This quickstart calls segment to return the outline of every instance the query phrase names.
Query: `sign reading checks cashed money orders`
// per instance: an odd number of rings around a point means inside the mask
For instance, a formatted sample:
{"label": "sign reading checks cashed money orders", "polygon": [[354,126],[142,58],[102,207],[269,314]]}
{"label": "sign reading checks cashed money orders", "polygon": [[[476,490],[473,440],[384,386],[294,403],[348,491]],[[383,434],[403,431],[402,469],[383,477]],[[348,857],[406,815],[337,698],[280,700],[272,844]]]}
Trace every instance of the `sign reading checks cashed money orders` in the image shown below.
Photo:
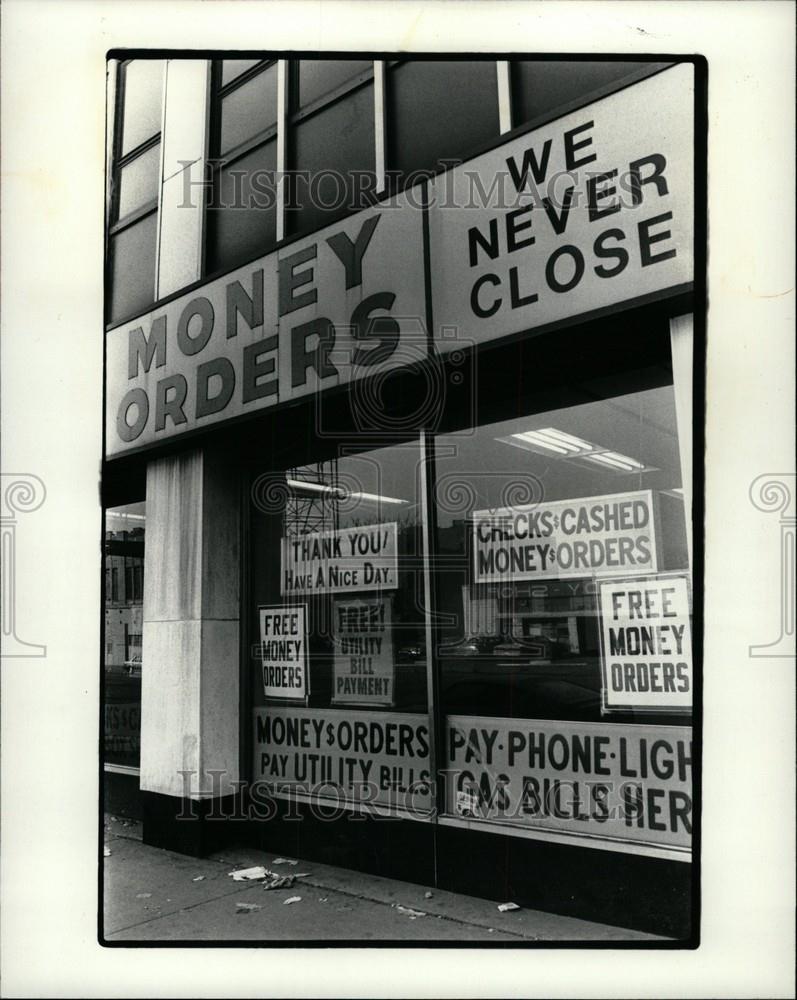
{"label": "sign reading checks cashed money orders", "polygon": [[476,511],[472,514],[474,582],[478,583],[605,576],[656,570],[657,562],[652,494],[650,490],[628,493],[538,503],[534,505]]}

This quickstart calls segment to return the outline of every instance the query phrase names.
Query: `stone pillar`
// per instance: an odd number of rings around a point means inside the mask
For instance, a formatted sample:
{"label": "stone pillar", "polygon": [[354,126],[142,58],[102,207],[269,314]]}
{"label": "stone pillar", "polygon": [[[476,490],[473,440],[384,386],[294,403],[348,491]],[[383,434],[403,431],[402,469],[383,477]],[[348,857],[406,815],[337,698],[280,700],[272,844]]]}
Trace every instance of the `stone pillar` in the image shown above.
{"label": "stone pillar", "polygon": [[218,452],[202,448],[153,460],[147,468],[147,519],[144,580],[141,754],[141,786],[145,842],[198,855],[212,849],[215,840],[208,814],[227,810],[239,773],[239,711],[240,503],[237,468]]}

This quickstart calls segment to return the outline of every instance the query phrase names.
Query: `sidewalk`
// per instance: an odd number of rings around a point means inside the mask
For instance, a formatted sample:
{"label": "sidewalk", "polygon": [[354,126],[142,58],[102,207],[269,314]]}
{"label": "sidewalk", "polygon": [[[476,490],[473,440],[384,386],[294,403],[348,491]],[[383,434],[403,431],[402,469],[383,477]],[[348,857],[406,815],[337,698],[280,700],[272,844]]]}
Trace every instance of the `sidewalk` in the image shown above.
{"label": "sidewalk", "polygon": [[[104,873],[104,932],[107,943],[216,941],[360,943],[379,942],[474,942],[521,946],[534,941],[659,941],[654,935],[527,909],[501,913],[494,902],[311,862],[274,865],[276,855],[246,848],[226,850],[201,860],[142,845],[140,824],[106,815]],[[261,882],[233,881],[230,871],[260,865],[282,874],[308,873],[290,888],[265,891]],[[301,898],[286,906],[291,897]]]}

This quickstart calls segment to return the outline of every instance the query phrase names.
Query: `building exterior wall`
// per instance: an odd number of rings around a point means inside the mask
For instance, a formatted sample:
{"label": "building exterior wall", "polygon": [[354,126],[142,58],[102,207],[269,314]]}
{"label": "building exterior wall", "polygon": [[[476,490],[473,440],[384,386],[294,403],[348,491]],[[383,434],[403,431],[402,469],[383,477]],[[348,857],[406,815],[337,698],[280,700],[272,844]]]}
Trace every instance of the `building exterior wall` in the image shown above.
{"label": "building exterior wall", "polygon": [[[341,62],[164,60],[160,120],[156,122],[157,74],[145,75],[144,103],[153,117],[138,146],[126,149],[125,88],[138,70],[114,66],[116,120],[110,194],[106,462],[115,472],[146,468],[146,526],[139,780],[151,842],[169,845],[169,817],[187,800],[208,809],[235,796],[253,843],[285,844],[284,810],[299,805],[306,854],[405,876],[409,844],[426,879],[461,888],[457,867],[478,844],[492,879],[510,879],[553,909],[612,916],[611,886],[623,888],[627,923],[689,936],[692,782],[692,538],[695,65],[651,63],[402,60]],[[653,637],[661,594],[679,594],[667,664],[619,646],[635,635],[634,615],[610,632],[608,614],[634,585],[650,604],[643,625]],[[320,192],[325,162],[346,174],[348,154],[368,192],[366,200],[318,209],[301,178]],[[575,542],[556,534],[563,568],[505,527],[532,513],[549,524],[583,521]],[[119,208],[145,158],[159,158],[156,178],[125,217]],[[264,203],[252,210],[252,179],[269,163],[278,170]],[[275,797],[278,818],[259,816],[250,798],[253,781]],[[345,799],[335,833],[313,810],[340,804]],[[580,903],[575,897],[598,859],[605,869]],[[552,885],[534,888],[535,874],[551,864],[557,871]],[[523,184],[547,186],[531,208]],[[627,812],[609,816],[603,795]],[[127,280],[143,253],[150,262]],[[372,811],[394,818],[380,828]],[[394,822],[409,833],[390,840]]]}

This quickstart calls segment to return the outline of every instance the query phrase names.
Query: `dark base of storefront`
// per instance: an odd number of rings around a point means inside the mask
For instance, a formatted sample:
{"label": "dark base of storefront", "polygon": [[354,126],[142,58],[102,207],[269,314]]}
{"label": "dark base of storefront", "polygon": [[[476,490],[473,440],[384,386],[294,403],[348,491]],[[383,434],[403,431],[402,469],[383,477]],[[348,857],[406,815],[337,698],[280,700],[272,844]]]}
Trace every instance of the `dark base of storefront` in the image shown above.
{"label": "dark base of storefront", "polygon": [[698,946],[692,922],[692,864],[590,848],[570,846],[401,819],[350,813],[331,819],[322,818],[317,807],[281,800],[271,804],[277,809],[269,819],[249,820],[234,799],[193,802],[152,793],[141,793],[144,844],[199,857],[236,844],[314,861],[502,902],[513,901],[525,907],[670,937],[687,947]]}

